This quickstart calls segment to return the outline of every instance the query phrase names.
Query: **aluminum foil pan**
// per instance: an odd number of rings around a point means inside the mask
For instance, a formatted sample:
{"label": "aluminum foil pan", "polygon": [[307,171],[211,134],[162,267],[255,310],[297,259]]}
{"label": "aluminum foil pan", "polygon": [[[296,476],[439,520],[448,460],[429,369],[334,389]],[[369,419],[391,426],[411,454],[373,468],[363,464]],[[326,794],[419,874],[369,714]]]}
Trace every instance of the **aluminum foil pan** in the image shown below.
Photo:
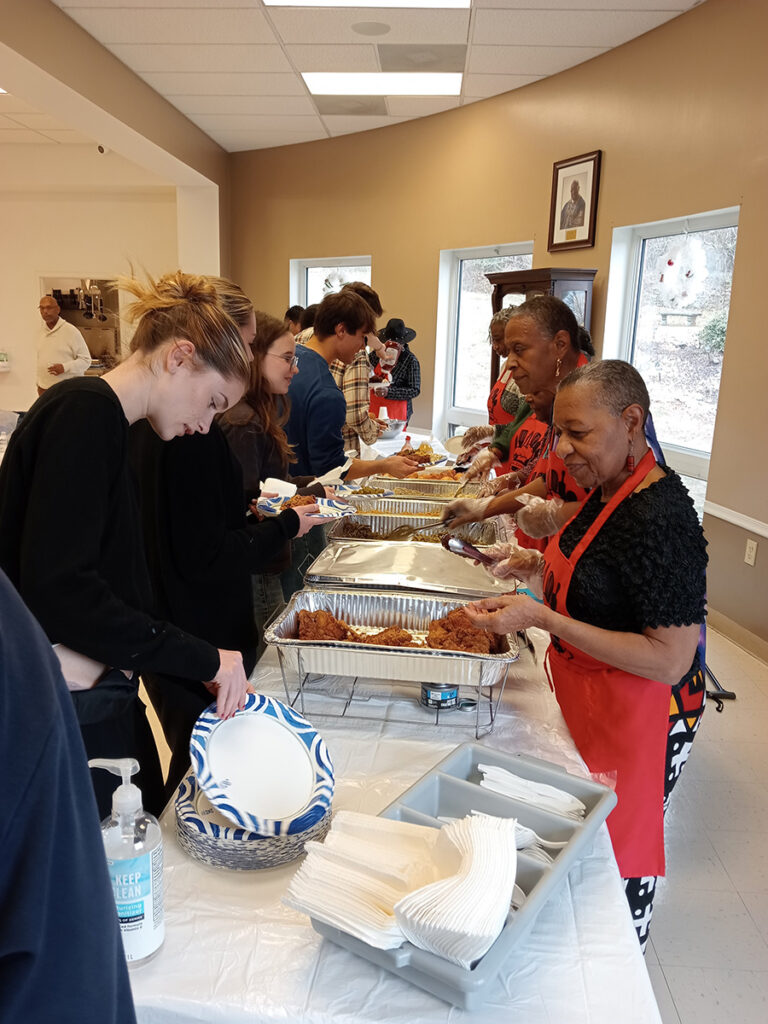
{"label": "aluminum foil pan", "polygon": [[[339,520],[333,524],[328,533],[328,540],[344,539],[357,540],[367,543],[374,541],[388,541],[388,537],[394,530],[404,525],[417,527],[424,526],[434,522],[434,530],[429,530],[415,535],[408,543],[439,543],[443,535],[450,533],[477,546],[494,544],[498,542],[497,520],[494,519],[452,527],[444,525],[434,518],[415,515],[394,515],[372,513],[349,516]],[[366,528],[373,532],[376,536],[372,537],[363,535]]]}
{"label": "aluminum foil pan", "polygon": [[422,590],[445,595],[461,596],[468,599],[505,593],[515,588],[511,581],[497,579],[469,560],[453,554],[437,544],[387,541],[359,541],[335,539],[320,554],[305,572],[305,586],[334,586],[354,588]]}
{"label": "aluminum foil pan", "polygon": [[[368,486],[393,490],[396,497],[406,496],[421,497],[437,500],[449,500],[454,497],[460,485],[459,481],[416,479],[396,479],[391,477],[377,476],[372,476],[366,482]],[[465,485],[460,496],[477,496],[481,485],[477,482],[472,482]]]}
{"label": "aluminum foil pan", "polygon": [[396,497],[381,497],[374,495],[357,495],[351,497],[351,501],[362,515],[372,513],[393,516],[416,516],[431,517],[439,521],[445,509],[446,504],[445,500],[440,501],[426,498],[402,496]]}
{"label": "aluminum foil pan", "polygon": [[264,641],[277,647],[282,657],[298,674],[311,673],[336,676],[361,676],[391,681],[429,682],[488,687],[501,682],[507,673],[509,664],[517,659],[519,653],[516,635],[507,635],[508,652],[500,654],[482,654],[443,650],[381,647],[335,641],[307,641],[298,639],[298,614],[300,610],[315,611],[322,609],[358,628],[370,627],[371,633],[394,624],[426,636],[430,620],[442,617],[454,609],[464,607],[466,600],[411,592],[379,592],[368,590],[334,590],[329,588],[303,590],[294,594],[288,605],[265,632]]}

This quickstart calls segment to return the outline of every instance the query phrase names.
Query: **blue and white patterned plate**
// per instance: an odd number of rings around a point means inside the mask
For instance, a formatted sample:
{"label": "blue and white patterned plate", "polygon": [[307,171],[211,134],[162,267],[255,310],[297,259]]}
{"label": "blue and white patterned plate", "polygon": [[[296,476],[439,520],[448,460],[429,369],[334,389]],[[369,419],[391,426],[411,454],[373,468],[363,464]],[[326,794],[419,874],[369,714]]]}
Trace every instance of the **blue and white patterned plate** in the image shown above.
{"label": "blue and white patterned plate", "polygon": [[[318,498],[316,502],[318,509],[317,517],[336,518],[355,514],[355,508],[342,500],[334,499]],[[267,516],[277,515],[283,511],[286,503],[289,499],[282,497],[274,498],[259,498],[257,502],[258,511]],[[309,517],[315,517],[315,513],[311,513]]]}
{"label": "blue and white patterned plate", "polygon": [[208,800],[199,788],[194,773],[191,769],[179,786],[175,803],[177,838],[181,847],[191,856],[208,865],[237,870],[265,869],[291,862],[303,854],[306,841],[323,839],[331,822],[331,809],[311,827],[299,833],[276,836],[262,836],[232,825]]}
{"label": "blue and white patterned plate", "polygon": [[325,743],[309,722],[297,712],[279,701],[261,694],[248,694],[244,708],[226,720],[217,718],[214,703],[197,720],[190,741],[191,762],[200,788],[214,807],[233,824],[261,836],[280,836],[300,833],[315,825],[330,809],[334,788],[333,766]]}

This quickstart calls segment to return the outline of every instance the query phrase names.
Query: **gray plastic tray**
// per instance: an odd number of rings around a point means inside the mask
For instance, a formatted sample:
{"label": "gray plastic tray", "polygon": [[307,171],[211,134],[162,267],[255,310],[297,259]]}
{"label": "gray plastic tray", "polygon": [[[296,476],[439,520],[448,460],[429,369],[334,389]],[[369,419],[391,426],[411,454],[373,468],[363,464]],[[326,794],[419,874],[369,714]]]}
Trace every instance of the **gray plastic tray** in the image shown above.
{"label": "gray plastic tray", "polygon": [[[544,904],[558,889],[575,863],[591,848],[595,834],[617,802],[614,791],[545,761],[522,755],[509,755],[476,743],[464,743],[383,811],[380,816],[440,828],[439,817],[462,817],[474,810],[502,817],[513,817],[548,841],[568,841],[564,848],[552,851],[552,864],[544,863],[519,849],[517,883],[527,896],[521,908],[511,912],[499,937],[483,958],[469,971],[407,943],[395,950],[379,950],[331,926],[312,919],[316,932],[447,1002],[471,1011],[482,1005],[493,982],[519,943],[527,936]],[[479,763],[500,766],[523,778],[556,786],[580,798],[588,809],[582,822],[499,795],[480,786]]]}

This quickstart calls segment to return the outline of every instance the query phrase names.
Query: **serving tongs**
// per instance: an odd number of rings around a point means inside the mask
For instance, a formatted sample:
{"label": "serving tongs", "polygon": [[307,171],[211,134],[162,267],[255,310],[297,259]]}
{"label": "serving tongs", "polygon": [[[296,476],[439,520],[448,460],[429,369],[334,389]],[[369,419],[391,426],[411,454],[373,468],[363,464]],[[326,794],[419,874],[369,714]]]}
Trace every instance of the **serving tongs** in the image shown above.
{"label": "serving tongs", "polygon": [[387,540],[398,541],[410,540],[415,535],[423,531],[434,531],[451,523],[456,516],[451,516],[447,519],[433,521],[420,526],[413,526],[409,524],[404,524],[398,527],[388,535]]}

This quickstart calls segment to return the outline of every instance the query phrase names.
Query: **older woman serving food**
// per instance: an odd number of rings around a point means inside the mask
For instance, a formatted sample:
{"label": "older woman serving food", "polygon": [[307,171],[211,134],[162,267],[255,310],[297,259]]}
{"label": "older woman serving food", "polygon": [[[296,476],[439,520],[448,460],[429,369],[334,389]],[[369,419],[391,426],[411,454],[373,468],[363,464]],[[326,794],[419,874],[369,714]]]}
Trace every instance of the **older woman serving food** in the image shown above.
{"label": "older woman serving food", "polygon": [[676,473],[658,465],[642,431],[650,405],[644,381],[631,365],[612,359],[575,370],[560,383],[554,406],[554,425],[559,436],[558,453],[569,473],[590,493],[567,524],[550,541],[544,553],[504,551],[493,574],[515,576],[540,587],[543,604],[529,597],[508,595],[468,605],[468,615],[478,625],[502,633],[535,625],[551,632],[548,659],[557,699],[577,746],[591,772],[615,775],[618,804],[607,822],[641,945],[647,941],[656,877],[665,873],[663,818],[666,802],[687,758],[703,709],[706,692],[696,647],[705,612],[706,543],[691,500]]}

